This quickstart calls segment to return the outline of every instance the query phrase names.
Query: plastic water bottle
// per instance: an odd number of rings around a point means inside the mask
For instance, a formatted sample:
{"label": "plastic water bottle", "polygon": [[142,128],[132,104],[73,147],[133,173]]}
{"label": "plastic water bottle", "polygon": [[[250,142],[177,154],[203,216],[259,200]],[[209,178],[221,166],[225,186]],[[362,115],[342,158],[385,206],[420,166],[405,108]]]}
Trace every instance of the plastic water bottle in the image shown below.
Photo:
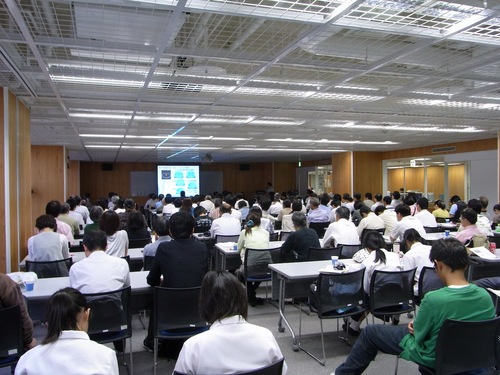
{"label": "plastic water bottle", "polygon": [[500,224],[497,224],[496,228],[496,232],[500,233]]}
{"label": "plastic water bottle", "polygon": [[331,256],[332,266],[335,269],[338,263],[338,256]]}
{"label": "plastic water bottle", "polygon": [[450,221],[447,217],[445,220],[446,225],[447,223],[448,225]]}
{"label": "plastic water bottle", "polygon": [[448,238],[450,236],[450,232],[447,228],[447,230],[445,230],[444,234],[444,238]]}

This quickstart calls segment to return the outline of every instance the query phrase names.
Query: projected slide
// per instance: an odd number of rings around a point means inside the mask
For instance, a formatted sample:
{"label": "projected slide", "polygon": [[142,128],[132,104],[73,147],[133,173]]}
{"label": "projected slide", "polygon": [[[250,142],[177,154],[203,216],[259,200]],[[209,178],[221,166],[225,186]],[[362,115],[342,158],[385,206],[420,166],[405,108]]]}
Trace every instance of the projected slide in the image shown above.
{"label": "projected slide", "polygon": [[160,165],[157,170],[158,194],[170,194],[173,196],[180,196],[181,191],[185,191],[187,197],[199,194],[199,166],[176,166]]}

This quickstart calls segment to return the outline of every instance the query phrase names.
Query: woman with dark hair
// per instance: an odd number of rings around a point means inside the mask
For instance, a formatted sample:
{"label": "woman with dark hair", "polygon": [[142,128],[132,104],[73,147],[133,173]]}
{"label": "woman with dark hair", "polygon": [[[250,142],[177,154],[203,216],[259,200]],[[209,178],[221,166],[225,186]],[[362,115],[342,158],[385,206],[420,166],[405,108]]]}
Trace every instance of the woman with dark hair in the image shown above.
{"label": "woman with dark hair", "polygon": [[85,297],[78,291],[72,288],[65,288],[53,294],[47,304],[47,334],[41,345],[36,346],[21,357],[16,367],[15,375],[28,375],[77,374],[114,375],[119,373],[117,359],[114,350],[90,340],[87,333],[90,313]]}
{"label": "woman with dark hair", "polygon": [[194,218],[193,211],[193,204],[191,199],[189,198],[184,198],[181,203],[181,205],[179,209],[179,211],[183,211],[187,212],[193,216]]}
{"label": "woman with dark hair", "polygon": [[56,233],[57,227],[56,219],[51,215],[40,215],[36,220],[36,227],[39,233],[29,238],[27,244],[28,248],[29,260],[34,261],[52,261],[70,258],[67,239],[63,234]]}
{"label": "woman with dark hair", "polygon": [[127,232],[124,230],[118,230],[120,224],[120,220],[118,214],[114,211],[105,211],[101,217],[99,224],[99,229],[104,231],[107,236],[107,243],[108,243],[106,251],[107,254],[114,256],[122,257],[128,255],[128,248],[129,242]]}
{"label": "woman with dark hair", "polygon": [[[177,360],[174,371],[189,374],[232,374],[238,372],[248,372],[275,363],[283,358],[281,351],[273,335],[268,329],[248,323],[247,319],[248,307],[244,288],[233,275],[226,271],[211,271],[204,276],[200,297],[200,314],[211,326],[209,330],[192,337],[185,342]],[[288,368],[284,362],[282,374],[286,374]]]}
{"label": "woman with dark hair", "polygon": [[[241,231],[237,246],[240,253],[242,264],[238,272],[241,276],[244,272],[245,253],[247,248],[256,249],[269,249],[269,232],[261,227],[261,217],[256,213],[250,212],[247,217],[247,220],[245,224],[245,229]],[[272,263],[270,252],[254,252],[249,254],[247,267],[249,269]],[[260,282],[247,282],[247,292],[249,304],[252,306],[263,303],[262,299],[256,297],[256,291],[260,284]]]}
{"label": "woman with dark hair", "polygon": [[142,213],[138,211],[134,211],[129,214],[127,221],[126,230],[128,237],[129,241],[134,240],[148,239],[152,236],[145,225],[145,219]]}
{"label": "woman with dark hair", "polygon": [[[368,254],[366,258],[362,263],[365,267],[364,280],[365,302],[365,306],[369,308],[369,298],[371,278],[375,270],[394,271],[401,271],[403,268],[398,254],[392,252],[388,252],[385,248],[385,241],[383,237],[379,232],[373,231],[369,231],[365,236],[363,241],[364,247]],[[349,318],[349,326],[346,324],[343,325],[343,329],[348,330],[349,334],[356,336],[360,334],[360,325],[365,316],[364,312],[363,314],[355,315]],[[393,323],[396,324],[399,322],[399,318],[394,317]]]}
{"label": "woman with dark hair", "polygon": [[450,214],[449,213],[446,209],[446,206],[444,202],[440,200],[436,200],[434,203],[434,209],[432,213],[436,218],[442,218],[446,219],[450,218]]}

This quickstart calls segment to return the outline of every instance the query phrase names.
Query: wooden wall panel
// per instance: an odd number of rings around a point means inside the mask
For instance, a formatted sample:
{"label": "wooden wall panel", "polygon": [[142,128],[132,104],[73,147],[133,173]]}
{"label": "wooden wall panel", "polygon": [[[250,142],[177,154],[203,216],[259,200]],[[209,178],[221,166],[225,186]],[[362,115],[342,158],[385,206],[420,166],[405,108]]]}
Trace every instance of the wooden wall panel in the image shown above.
{"label": "wooden wall panel", "polygon": [[444,167],[438,166],[434,166],[432,167],[428,167],[427,178],[428,182],[427,185],[427,189],[428,193],[434,193],[434,199],[439,199],[439,195],[442,194],[444,195]]}
{"label": "wooden wall panel", "polygon": [[9,113],[8,122],[8,143],[9,145],[8,160],[5,162],[9,164],[9,210],[6,214],[6,219],[9,220],[10,234],[10,249],[11,267],[19,263],[18,251],[20,238],[19,237],[18,203],[19,199],[17,188],[18,184],[17,167],[17,155],[18,151],[17,136],[18,105],[17,99],[14,94],[9,93],[8,108]]}
{"label": "wooden wall panel", "polygon": [[[0,88],[0,113],[2,124],[3,125],[0,130],[0,179],[3,181],[0,184],[0,201],[3,207],[3,202],[5,202],[5,187],[3,182],[4,180],[5,168],[3,155],[5,150],[4,145],[4,127],[7,125],[3,123],[5,110],[4,103],[4,90]],[[5,215],[0,215],[0,272],[6,272],[6,235],[5,231],[6,227],[6,222]]]}
{"label": "wooden wall panel", "polygon": [[[283,192],[296,189],[296,173],[297,163],[293,162],[274,162],[274,188],[276,192]],[[330,161],[326,164],[329,165]]]}
{"label": "wooden wall panel", "polygon": [[[497,149],[497,144],[498,142],[496,138],[489,138],[491,139],[486,139],[474,141],[460,142],[449,144],[445,144],[423,147],[382,152],[382,160],[386,160],[402,158],[436,155],[460,153],[468,152],[483,151]],[[448,147],[451,146],[455,146],[455,151],[445,152],[433,153],[431,149],[439,147]]]}
{"label": "wooden wall panel", "polygon": [[66,161],[67,185],[67,190],[66,195],[65,193],[66,198],[70,196],[79,195],[81,196],[86,193],[80,191],[80,161],[70,161]]}
{"label": "wooden wall panel", "polygon": [[32,217],[32,228],[37,217],[45,213],[45,206],[51,200],[65,201],[66,197],[64,187],[64,170],[66,166],[64,147],[58,146],[32,146],[31,151],[32,177],[32,196],[33,200]]}
{"label": "wooden wall panel", "polygon": [[351,152],[346,152],[342,153],[333,153],[331,162],[332,166],[332,172],[333,176],[332,187],[333,192],[337,193],[342,194],[346,192],[352,194],[353,192],[353,187],[351,182],[352,174],[352,164],[353,160]]}
{"label": "wooden wall panel", "polygon": [[32,198],[31,194],[32,180],[31,150],[30,127],[30,110],[21,103],[19,105],[19,155],[19,168],[18,172],[19,184],[19,218],[20,226],[19,230],[20,244],[20,256],[22,260],[27,253],[27,241],[32,233]]}
{"label": "wooden wall panel", "polygon": [[367,192],[371,192],[372,194],[381,193],[382,187],[382,154],[379,152],[353,152],[353,181],[354,185],[353,188],[354,192],[358,192],[363,195]]}
{"label": "wooden wall panel", "polygon": [[464,185],[465,177],[465,169],[464,165],[455,165],[453,166],[449,166],[448,171],[448,191],[449,197],[455,195],[459,195],[463,199],[465,199],[465,183]]}

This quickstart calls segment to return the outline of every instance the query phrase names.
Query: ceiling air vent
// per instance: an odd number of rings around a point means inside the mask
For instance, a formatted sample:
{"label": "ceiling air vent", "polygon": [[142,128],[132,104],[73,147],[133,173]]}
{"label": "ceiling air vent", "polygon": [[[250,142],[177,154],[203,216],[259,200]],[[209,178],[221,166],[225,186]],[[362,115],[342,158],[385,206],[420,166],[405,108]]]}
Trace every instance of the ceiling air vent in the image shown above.
{"label": "ceiling air vent", "polygon": [[165,90],[169,91],[184,92],[199,92],[201,91],[203,86],[199,84],[183,83],[166,82],[162,82],[161,87]]}
{"label": "ceiling air vent", "polygon": [[456,147],[454,146],[450,146],[446,147],[442,147],[434,148],[432,149],[432,153],[438,153],[451,152],[456,151]]}

